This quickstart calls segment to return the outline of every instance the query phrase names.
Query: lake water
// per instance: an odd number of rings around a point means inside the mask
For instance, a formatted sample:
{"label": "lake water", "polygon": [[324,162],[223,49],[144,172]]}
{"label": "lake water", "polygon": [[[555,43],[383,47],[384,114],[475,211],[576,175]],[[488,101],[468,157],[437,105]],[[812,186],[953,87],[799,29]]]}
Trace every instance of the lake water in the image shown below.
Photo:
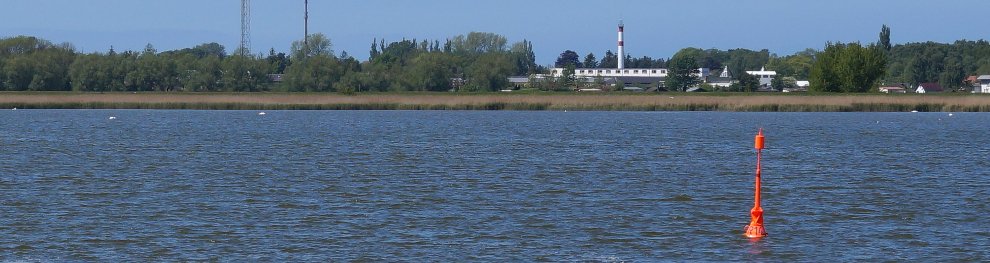
{"label": "lake water", "polygon": [[[47,110],[0,111],[0,258],[9,261],[221,261],[444,262],[589,261],[593,262],[708,261],[990,261],[990,113],[844,113],[350,111],[274,111],[262,116],[253,111]],[[751,210],[755,159],[753,137],[760,126],[765,129],[763,204],[769,237],[751,241],[742,235]]]}

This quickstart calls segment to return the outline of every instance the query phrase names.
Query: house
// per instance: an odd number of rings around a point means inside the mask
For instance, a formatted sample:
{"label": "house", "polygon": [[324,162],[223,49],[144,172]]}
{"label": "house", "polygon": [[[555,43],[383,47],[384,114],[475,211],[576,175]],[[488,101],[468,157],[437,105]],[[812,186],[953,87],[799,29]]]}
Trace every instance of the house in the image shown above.
{"label": "house", "polygon": [[773,79],[775,78],[777,74],[776,71],[767,71],[764,66],[760,71],[746,71],[746,73],[755,76],[759,79],[760,85],[762,87],[770,87]]}
{"label": "house", "polygon": [[705,83],[714,87],[727,88],[731,86],[734,82],[730,73],[726,65],[719,76],[710,75],[705,79]]}
{"label": "house", "polygon": [[974,93],[990,93],[990,75],[982,75],[977,78],[979,84],[979,88],[976,90],[974,90]]}
{"label": "house", "polygon": [[979,76],[973,75],[974,76],[969,76],[964,79],[962,83],[964,87],[968,89],[974,93],[980,93],[980,83],[978,79]]}
{"label": "house", "polygon": [[916,88],[916,93],[935,93],[942,92],[943,88],[937,83],[922,83]]}
{"label": "house", "polygon": [[900,86],[894,85],[885,85],[887,86],[882,86],[878,88],[879,92],[884,93],[906,93],[907,91],[906,89]]}
{"label": "house", "polygon": [[513,88],[518,89],[523,88],[528,86],[530,82],[530,80],[529,76],[508,76],[508,81]]}
{"label": "house", "polygon": [[791,88],[785,88],[780,91],[784,92],[807,92],[809,87],[810,87],[810,81],[806,81],[799,80],[795,81],[795,87]]}

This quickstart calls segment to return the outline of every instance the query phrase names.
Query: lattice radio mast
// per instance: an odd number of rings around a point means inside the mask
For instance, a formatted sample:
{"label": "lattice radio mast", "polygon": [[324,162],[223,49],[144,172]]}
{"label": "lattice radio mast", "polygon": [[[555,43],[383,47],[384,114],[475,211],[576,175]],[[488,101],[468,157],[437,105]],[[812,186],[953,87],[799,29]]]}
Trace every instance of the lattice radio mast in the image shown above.
{"label": "lattice radio mast", "polygon": [[241,36],[240,49],[241,55],[246,55],[250,54],[251,39],[250,32],[250,0],[241,0]]}

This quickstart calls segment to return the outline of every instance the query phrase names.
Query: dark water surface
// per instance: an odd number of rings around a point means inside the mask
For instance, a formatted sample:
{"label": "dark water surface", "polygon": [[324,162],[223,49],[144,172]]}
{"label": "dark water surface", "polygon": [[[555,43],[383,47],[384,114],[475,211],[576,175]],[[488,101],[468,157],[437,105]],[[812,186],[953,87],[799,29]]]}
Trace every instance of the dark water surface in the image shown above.
{"label": "dark water surface", "polygon": [[[581,261],[624,262],[701,260],[706,261],[990,261],[990,113],[900,113],[456,112],[416,111],[276,111],[263,116],[254,111],[185,111],[19,110],[0,113],[0,259],[19,261],[373,261]],[[741,236],[752,202],[754,162],[753,137],[758,127],[766,128],[767,148],[764,152],[764,206],[769,237],[755,242]]]}

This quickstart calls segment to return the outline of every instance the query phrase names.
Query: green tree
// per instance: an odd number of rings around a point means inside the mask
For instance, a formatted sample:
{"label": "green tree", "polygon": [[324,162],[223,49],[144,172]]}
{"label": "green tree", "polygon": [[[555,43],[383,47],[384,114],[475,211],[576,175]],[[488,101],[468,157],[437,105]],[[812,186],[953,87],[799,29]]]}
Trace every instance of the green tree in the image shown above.
{"label": "green tree", "polygon": [[566,50],[560,54],[555,63],[554,66],[558,68],[564,68],[570,65],[576,68],[582,68],[579,56],[577,53],[571,50]]}
{"label": "green tree", "polygon": [[19,37],[0,39],[0,62],[0,72],[3,88],[10,90],[58,91],[71,89],[69,75],[69,68],[74,61],[76,54],[74,48],[68,43],[55,45],[48,41],[33,37],[19,36]]}
{"label": "green tree", "polygon": [[498,91],[509,86],[508,78],[514,71],[514,66],[509,57],[498,53],[491,53],[482,55],[468,67],[466,73],[468,81],[465,91]]}
{"label": "green tree", "polygon": [[576,66],[573,64],[566,64],[558,81],[561,87],[557,87],[558,91],[560,89],[566,90],[575,88],[577,84],[576,71],[575,73]]}
{"label": "green tree", "polygon": [[669,62],[668,75],[665,83],[668,90],[677,91],[685,91],[689,88],[701,83],[696,74],[699,67],[696,56],[698,56],[694,49],[683,49],[674,55]]}
{"label": "green tree", "polygon": [[292,59],[297,61],[306,58],[319,56],[334,57],[334,53],[332,49],[333,46],[331,40],[321,33],[317,33],[309,36],[308,41],[297,40],[292,43],[291,48]]}
{"label": "green tree", "polygon": [[224,90],[238,92],[254,92],[268,90],[264,84],[268,82],[268,78],[266,73],[268,68],[264,60],[259,60],[252,56],[234,55],[224,60],[222,66],[222,70],[223,74],[221,80],[224,86]]}
{"label": "green tree", "polygon": [[277,54],[273,47],[269,53],[268,57],[266,58],[268,65],[269,63],[269,68],[267,72],[273,74],[284,74],[285,70],[291,63],[287,54],[279,52]]}
{"label": "green tree", "polygon": [[336,91],[334,84],[339,82],[346,72],[348,67],[344,64],[334,54],[330,40],[320,33],[310,35],[308,42],[301,41],[294,41],[292,47],[292,63],[286,69],[283,79],[285,85],[288,91],[327,92]]}
{"label": "green tree", "polygon": [[532,43],[524,39],[522,42],[518,42],[512,45],[510,49],[510,54],[515,58],[517,71],[516,71],[515,75],[530,75],[535,74],[541,71],[540,67],[536,63],[535,53],[533,49]]}
{"label": "green tree", "polygon": [[886,52],[890,51],[892,47],[890,40],[890,28],[886,25],[884,24],[881,29],[880,35],[879,38],[879,44],[882,49]]}
{"label": "green tree", "polygon": [[326,55],[316,55],[295,62],[287,68],[286,73],[283,80],[289,91],[320,92],[330,92],[335,91],[333,84],[339,81],[344,74],[344,69],[337,59]]}
{"label": "green tree", "polygon": [[754,92],[758,91],[760,84],[758,77],[744,72],[740,73],[742,74],[738,74],[737,78],[738,82],[733,84],[730,87],[730,91],[745,92]]}
{"label": "green tree", "polygon": [[408,85],[412,90],[421,91],[447,91],[452,88],[451,81],[456,71],[455,61],[451,54],[439,53],[421,53],[413,59],[410,67],[406,71],[404,79],[408,80]]}
{"label": "green tree", "polygon": [[467,36],[461,35],[455,37],[451,40],[451,44],[453,52],[460,55],[476,56],[479,55],[492,52],[500,52],[505,51],[508,43],[505,37],[494,33],[478,32],[470,32]]}
{"label": "green tree", "polygon": [[876,88],[886,69],[886,58],[879,45],[873,44],[865,47],[857,43],[844,44],[840,43],[828,43],[823,52],[818,55],[818,59],[812,69],[810,79],[811,85],[810,90],[824,92],[867,92]]}
{"label": "green tree", "polygon": [[598,66],[602,68],[617,68],[618,66],[618,56],[610,50],[606,51],[606,52]]}
{"label": "green tree", "polygon": [[810,72],[815,59],[815,55],[819,52],[813,49],[807,49],[807,50],[783,57],[772,56],[767,66],[767,69],[776,71],[779,76],[787,76],[805,80],[810,76]]}
{"label": "green tree", "polygon": [[222,90],[220,86],[223,80],[224,74],[224,60],[218,57],[211,57],[213,56],[191,61],[183,66],[182,72],[186,73],[181,84],[185,90],[192,91],[218,91]]}
{"label": "green tree", "polygon": [[597,59],[594,55],[593,53],[589,53],[584,57],[583,67],[588,68],[596,68],[598,67],[598,63]]}

